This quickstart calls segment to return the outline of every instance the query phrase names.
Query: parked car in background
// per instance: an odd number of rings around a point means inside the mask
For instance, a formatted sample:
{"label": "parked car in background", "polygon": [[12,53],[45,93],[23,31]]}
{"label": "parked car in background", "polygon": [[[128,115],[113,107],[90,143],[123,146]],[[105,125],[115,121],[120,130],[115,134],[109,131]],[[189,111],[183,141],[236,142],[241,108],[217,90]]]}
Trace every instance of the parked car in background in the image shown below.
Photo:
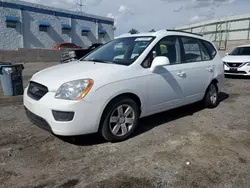
{"label": "parked car in background", "polygon": [[66,50],[62,53],[61,58],[61,62],[59,63],[66,63],[76,60],[78,60],[86,55],[90,52],[102,45],[101,43],[97,43],[93,44],[86,49],[72,49]]}
{"label": "parked car in background", "polygon": [[226,55],[222,60],[223,60],[225,73],[227,75],[250,75],[250,45],[243,45],[235,48],[231,53],[227,54]]}
{"label": "parked car in background", "polygon": [[69,136],[86,134],[98,132],[107,140],[113,142],[125,140],[134,132],[138,125],[139,118],[144,117],[178,107],[199,101],[202,101],[205,107],[212,108],[216,107],[219,103],[218,94],[222,89],[224,81],[224,73],[223,64],[221,58],[213,44],[199,35],[190,33],[171,30],[164,30],[156,32],[123,35],[91,52],[79,61],[59,65],[45,69],[35,74],[31,79],[29,85],[24,92],[24,104],[27,115],[30,120],[42,128],[58,135]]}
{"label": "parked car in background", "polygon": [[53,48],[54,50],[69,49],[81,49],[82,47],[77,45],[73,43],[59,43],[61,44],[54,45]]}

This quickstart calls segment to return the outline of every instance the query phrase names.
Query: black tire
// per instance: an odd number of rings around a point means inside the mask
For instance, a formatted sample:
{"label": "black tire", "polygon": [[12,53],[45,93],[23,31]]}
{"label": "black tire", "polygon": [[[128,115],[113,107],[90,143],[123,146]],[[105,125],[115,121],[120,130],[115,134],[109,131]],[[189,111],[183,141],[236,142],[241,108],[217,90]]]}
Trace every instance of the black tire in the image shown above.
{"label": "black tire", "polygon": [[[216,84],[215,83],[211,83],[207,89],[206,92],[205,96],[203,100],[204,107],[207,108],[214,108],[218,106],[219,102],[219,97],[218,88]],[[212,100],[212,98],[211,94],[212,95],[214,96]]]}
{"label": "black tire", "polygon": [[[104,112],[102,118],[100,126],[100,132],[101,134],[107,141],[112,142],[118,142],[126,140],[126,139],[132,135],[134,131],[137,127],[138,126],[139,114],[140,111],[138,106],[135,101],[130,98],[126,97],[127,96],[123,96],[121,97],[115,98],[114,100],[109,103]],[[110,126],[110,122],[112,113],[121,105],[126,105],[130,106],[133,110],[134,114],[134,122],[132,127],[127,134],[121,136],[117,136],[112,133]]]}

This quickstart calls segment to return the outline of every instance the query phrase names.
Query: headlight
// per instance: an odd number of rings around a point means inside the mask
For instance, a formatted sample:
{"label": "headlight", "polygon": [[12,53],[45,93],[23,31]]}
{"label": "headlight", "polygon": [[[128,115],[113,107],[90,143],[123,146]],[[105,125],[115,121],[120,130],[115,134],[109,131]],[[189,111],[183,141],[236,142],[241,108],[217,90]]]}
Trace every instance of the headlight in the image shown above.
{"label": "headlight", "polygon": [[74,100],[80,100],[86,96],[86,95],[92,87],[93,85],[93,80],[91,79],[80,79],[82,80],[77,80],[68,82],[61,85],[57,91],[55,95],[55,98],[59,99]]}
{"label": "headlight", "polygon": [[75,51],[69,51],[69,57],[73,58],[77,55],[75,55]]}

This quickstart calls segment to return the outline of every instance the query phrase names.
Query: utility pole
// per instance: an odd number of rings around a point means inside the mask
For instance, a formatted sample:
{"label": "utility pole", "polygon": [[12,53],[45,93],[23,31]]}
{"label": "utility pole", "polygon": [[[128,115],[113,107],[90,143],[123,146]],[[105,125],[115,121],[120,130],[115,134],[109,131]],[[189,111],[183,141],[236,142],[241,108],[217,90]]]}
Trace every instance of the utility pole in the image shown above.
{"label": "utility pole", "polygon": [[78,4],[76,5],[80,7],[80,12],[83,12],[83,7],[87,8],[86,7],[86,0],[84,0],[84,5],[82,1],[83,0],[79,0],[79,3],[75,3]]}

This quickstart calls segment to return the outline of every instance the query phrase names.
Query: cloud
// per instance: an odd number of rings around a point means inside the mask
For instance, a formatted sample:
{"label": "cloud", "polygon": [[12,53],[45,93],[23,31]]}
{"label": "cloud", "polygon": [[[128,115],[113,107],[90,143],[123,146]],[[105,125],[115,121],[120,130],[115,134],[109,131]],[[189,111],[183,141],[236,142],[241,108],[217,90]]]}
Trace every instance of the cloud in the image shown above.
{"label": "cloud", "polygon": [[110,18],[114,19],[116,17],[111,13],[109,13],[108,12],[107,17]]}
{"label": "cloud", "polygon": [[238,0],[162,0],[160,1],[166,2],[170,4],[177,2],[181,4],[179,7],[173,9],[174,12],[179,12],[185,9],[187,10],[194,9],[204,8],[211,7],[219,7],[224,5],[228,5],[236,2]]}
{"label": "cloud", "polygon": [[192,17],[189,19],[190,24],[191,23],[194,23],[202,21],[207,19],[207,17],[205,16],[196,15]]}
{"label": "cloud", "polygon": [[115,14],[111,12],[107,14],[107,17],[112,18],[115,20],[114,23],[115,26],[117,26],[117,25],[120,21],[121,20],[124,18],[125,18],[129,19],[130,17],[130,16],[134,15],[134,13],[131,9],[124,5],[120,5],[116,13],[117,14]]}

